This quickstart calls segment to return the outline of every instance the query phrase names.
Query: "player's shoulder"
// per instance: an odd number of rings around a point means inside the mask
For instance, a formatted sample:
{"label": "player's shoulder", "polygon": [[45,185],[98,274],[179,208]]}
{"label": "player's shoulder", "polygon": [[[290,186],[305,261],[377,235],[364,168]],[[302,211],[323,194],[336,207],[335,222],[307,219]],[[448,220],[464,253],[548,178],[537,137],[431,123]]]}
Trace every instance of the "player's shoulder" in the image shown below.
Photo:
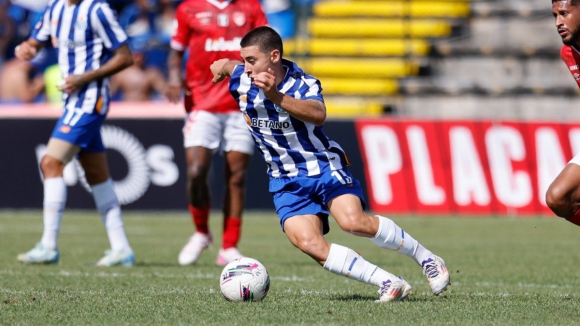
{"label": "player's shoulder", "polygon": [[256,8],[258,8],[259,7],[261,11],[261,4],[259,0],[246,0],[244,1],[233,1],[233,4],[238,7]]}
{"label": "player's shoulder", "polygon": [[179,3],[177,7],[176,8],[177,11],[185,12],[198,11],[205,7],[205,2],[208,0],[186,0],[180,3]]}
{"label": "player's shoulder", "polygon": [[568,55],[571,54],[571,46],[565,45],[566,44],[562,45],[560,52],[560,56],[563,58]]}
{"label": "player's shoulder", "polygon": [[284,66],[288,69],[288,73],[293,79],[297,80],[301,79],[308,80],[317,80],[317,78],[313,76],[308,74],[294,62],[287,59],[283,59],[282,62],[283,66]]}

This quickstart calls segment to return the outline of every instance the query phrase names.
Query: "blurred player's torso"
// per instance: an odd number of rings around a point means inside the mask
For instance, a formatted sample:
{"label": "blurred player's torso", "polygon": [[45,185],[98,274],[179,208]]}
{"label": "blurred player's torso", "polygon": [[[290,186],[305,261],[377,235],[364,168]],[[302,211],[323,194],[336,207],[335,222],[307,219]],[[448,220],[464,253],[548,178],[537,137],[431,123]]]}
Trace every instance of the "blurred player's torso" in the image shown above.
{"label": "blurred player's torso", "polygon": [[[31,36],[41,42],[50,41],[57,52],[58,62],[62,77],[65,78],[70,75],[81,75],[86,72],[95,70],[99,68],[113,56],[111,52],[127,42],[127,36],[117,22],[115,15],[106,2],[94,0],[81,1],[78,5],[68,5],[68,0],[56,0],[50,3],[43,17],[34,28]],[[64,94],[65,107],[81,108],[87,112],[91,112],[96,107],[100,114],[105,114],[110,97],[108,89],[109,81],[108,77],[101,80],[95,80],[82,87],[79,91],[71,94]]]}
{"label": "blurred player's torso", "polygon": [[566,45],[563,46],[560,52],[561,57],[566,64],[570,72],[577,83],[580,88],[580,68],[579,70],[580,62],[580,54],[579,50],[574,47]]}
{"label": "blurred player's torso", "polygon": [[189,48],[189,56],[186,67],[186,85],[191,91],[195,110],[205,110],[217,113],[232,112],[240,109],[228,92],[227,83],[211,83],[213,76],[209,67],[215,60],[226,58],[240,60],[240,42],[243,36],[253,28],[268,24],[266,19],[257,0],[234,0],[230,1],[208,0],[188,0],[179,5],[176,14],[177,27],[171,42],[171,47],[176,50],[183,51]]}
{"label": "blurred player's torso", "polygon": [[[265,97],[264,92],[253,84],[249,76],[245,75],[243,65],[237,65],[233,72],[229,83],[230,91],[238,103],[240,109],[243,113],[248,127],[254,138],[258,149],[262,152],[262,156],[268,165],[268,173],[272,178],[303,177],[319,175],[325,172],[343,169],[349,164],[345,154],[339,144],[328,138],[321,127],[295,118]],[[304,100],[318,100],[323,102],[322,89],[319,81],[314,77],[306,74],[294,63],[284,59],[283,65],[287,71],[283,81],[278,87],[279,91],[294,98]]]}

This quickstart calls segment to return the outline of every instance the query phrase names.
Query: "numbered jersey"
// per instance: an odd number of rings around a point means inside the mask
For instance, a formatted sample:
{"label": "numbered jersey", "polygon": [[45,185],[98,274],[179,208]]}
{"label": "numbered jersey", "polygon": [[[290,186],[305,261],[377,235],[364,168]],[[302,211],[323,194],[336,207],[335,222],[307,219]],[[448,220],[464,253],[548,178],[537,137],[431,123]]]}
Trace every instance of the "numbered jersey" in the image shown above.
{"label": "numbered jersey", "polygon": [[[230,91],[238,103],[256,144],[268,166],[268,173],[272,178],[301,177],[318,175],[330,171],[343,169],[348,163],[346,156],[339,145],[327,137],[322,127],[296,119],[269,100],[265,98],[263,91],[255,86],[248,75],[244,73],[243,65],[237,65],[234,70],[230,79]],[[283,59],[283,65],[286,71],[283,81],[278,87],[279,91],[300,100],[315,100],[324,102],[321,92],[321,83],[315,78],[306,74],[294,63]]]}
{"label": "numbered jersey", "polygon": [[580,63],[580,54],[579,50],[572,46],[564,45],[561,50],[560,53],[562,59],[566,64],[569,70],[579,87],[580,87],[580,71],[579,67]]}
{"label": "numbered jersey", "polygon": [[267,21],[259,2],[255,0],[232,0],[228,1],[210,0],[188,0],[179,5],[175,14],[176,22],[176,29],[171,41],[171,48],[180,51],[190,50],[186,68],[186,86],[192,94],[193,110],[204,110],[216,113],[224,113],[238,110],[237,104],[229,95],[226,83],[212,84],[213,76],[209,67],[216,60],[226,58],[240,60],[240,41],[245,34],[256,27],[266,25]]}

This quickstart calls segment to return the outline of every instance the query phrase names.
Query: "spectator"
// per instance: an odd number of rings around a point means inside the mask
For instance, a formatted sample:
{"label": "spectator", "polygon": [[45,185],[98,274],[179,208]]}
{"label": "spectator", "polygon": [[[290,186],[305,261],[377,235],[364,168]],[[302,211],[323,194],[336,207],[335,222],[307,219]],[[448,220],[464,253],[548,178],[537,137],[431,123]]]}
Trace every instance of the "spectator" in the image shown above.
{"label": "spectator", "polygon": [[6,52],[7,48],[15,33],[15,25],[13,21],[8,14],[8,9],[10,5],[9,0],[0,0],[0,67],[6,58]]}
{"label": "spectator", "polygon": [[164,92],[166,87],[165,78],[160,70],[154,66],[150,67],[145,67],[145,50],[133,49],[133,65],[118,73],[112,77],[110,88],[114,97],[117,92],[121,91],[121,100],[130,101],[145,101],[153,99]]}
{"label": "spectator", "polygon": [[0,103],[28,103],[33,102],[38,95],[41,94],[44,89],[44,79],[41,74],[34,76],[36,72],[34,65],[29,62],[13,58],[7,61],[0,70]]}

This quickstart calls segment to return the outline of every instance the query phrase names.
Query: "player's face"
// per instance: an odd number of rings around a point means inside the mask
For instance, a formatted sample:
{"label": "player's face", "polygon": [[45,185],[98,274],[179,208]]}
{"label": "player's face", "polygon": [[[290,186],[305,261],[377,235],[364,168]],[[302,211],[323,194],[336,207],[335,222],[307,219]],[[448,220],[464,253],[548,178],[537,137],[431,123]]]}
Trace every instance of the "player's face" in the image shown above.
{"label": "player's face", "polygon": [[555,24],[564,44],[569,45],[575,44],[579,41],[580,33],[580,9],[576,6],[572,5],[570,0],[554,1],[552,8],[553,14],[555,18]]}
{"label": "player's face", "polygon": [[[267,53],[263,52],[256,46],[250,46],[241,49],[241,55],[244,62],[244,66],[245,72],[249,75],[254,75],[263,72],[267,72],[269,68],[274,69],[274,62],[272,58],[272,53]],[[275,50],[271,52],[278,51]]]}

